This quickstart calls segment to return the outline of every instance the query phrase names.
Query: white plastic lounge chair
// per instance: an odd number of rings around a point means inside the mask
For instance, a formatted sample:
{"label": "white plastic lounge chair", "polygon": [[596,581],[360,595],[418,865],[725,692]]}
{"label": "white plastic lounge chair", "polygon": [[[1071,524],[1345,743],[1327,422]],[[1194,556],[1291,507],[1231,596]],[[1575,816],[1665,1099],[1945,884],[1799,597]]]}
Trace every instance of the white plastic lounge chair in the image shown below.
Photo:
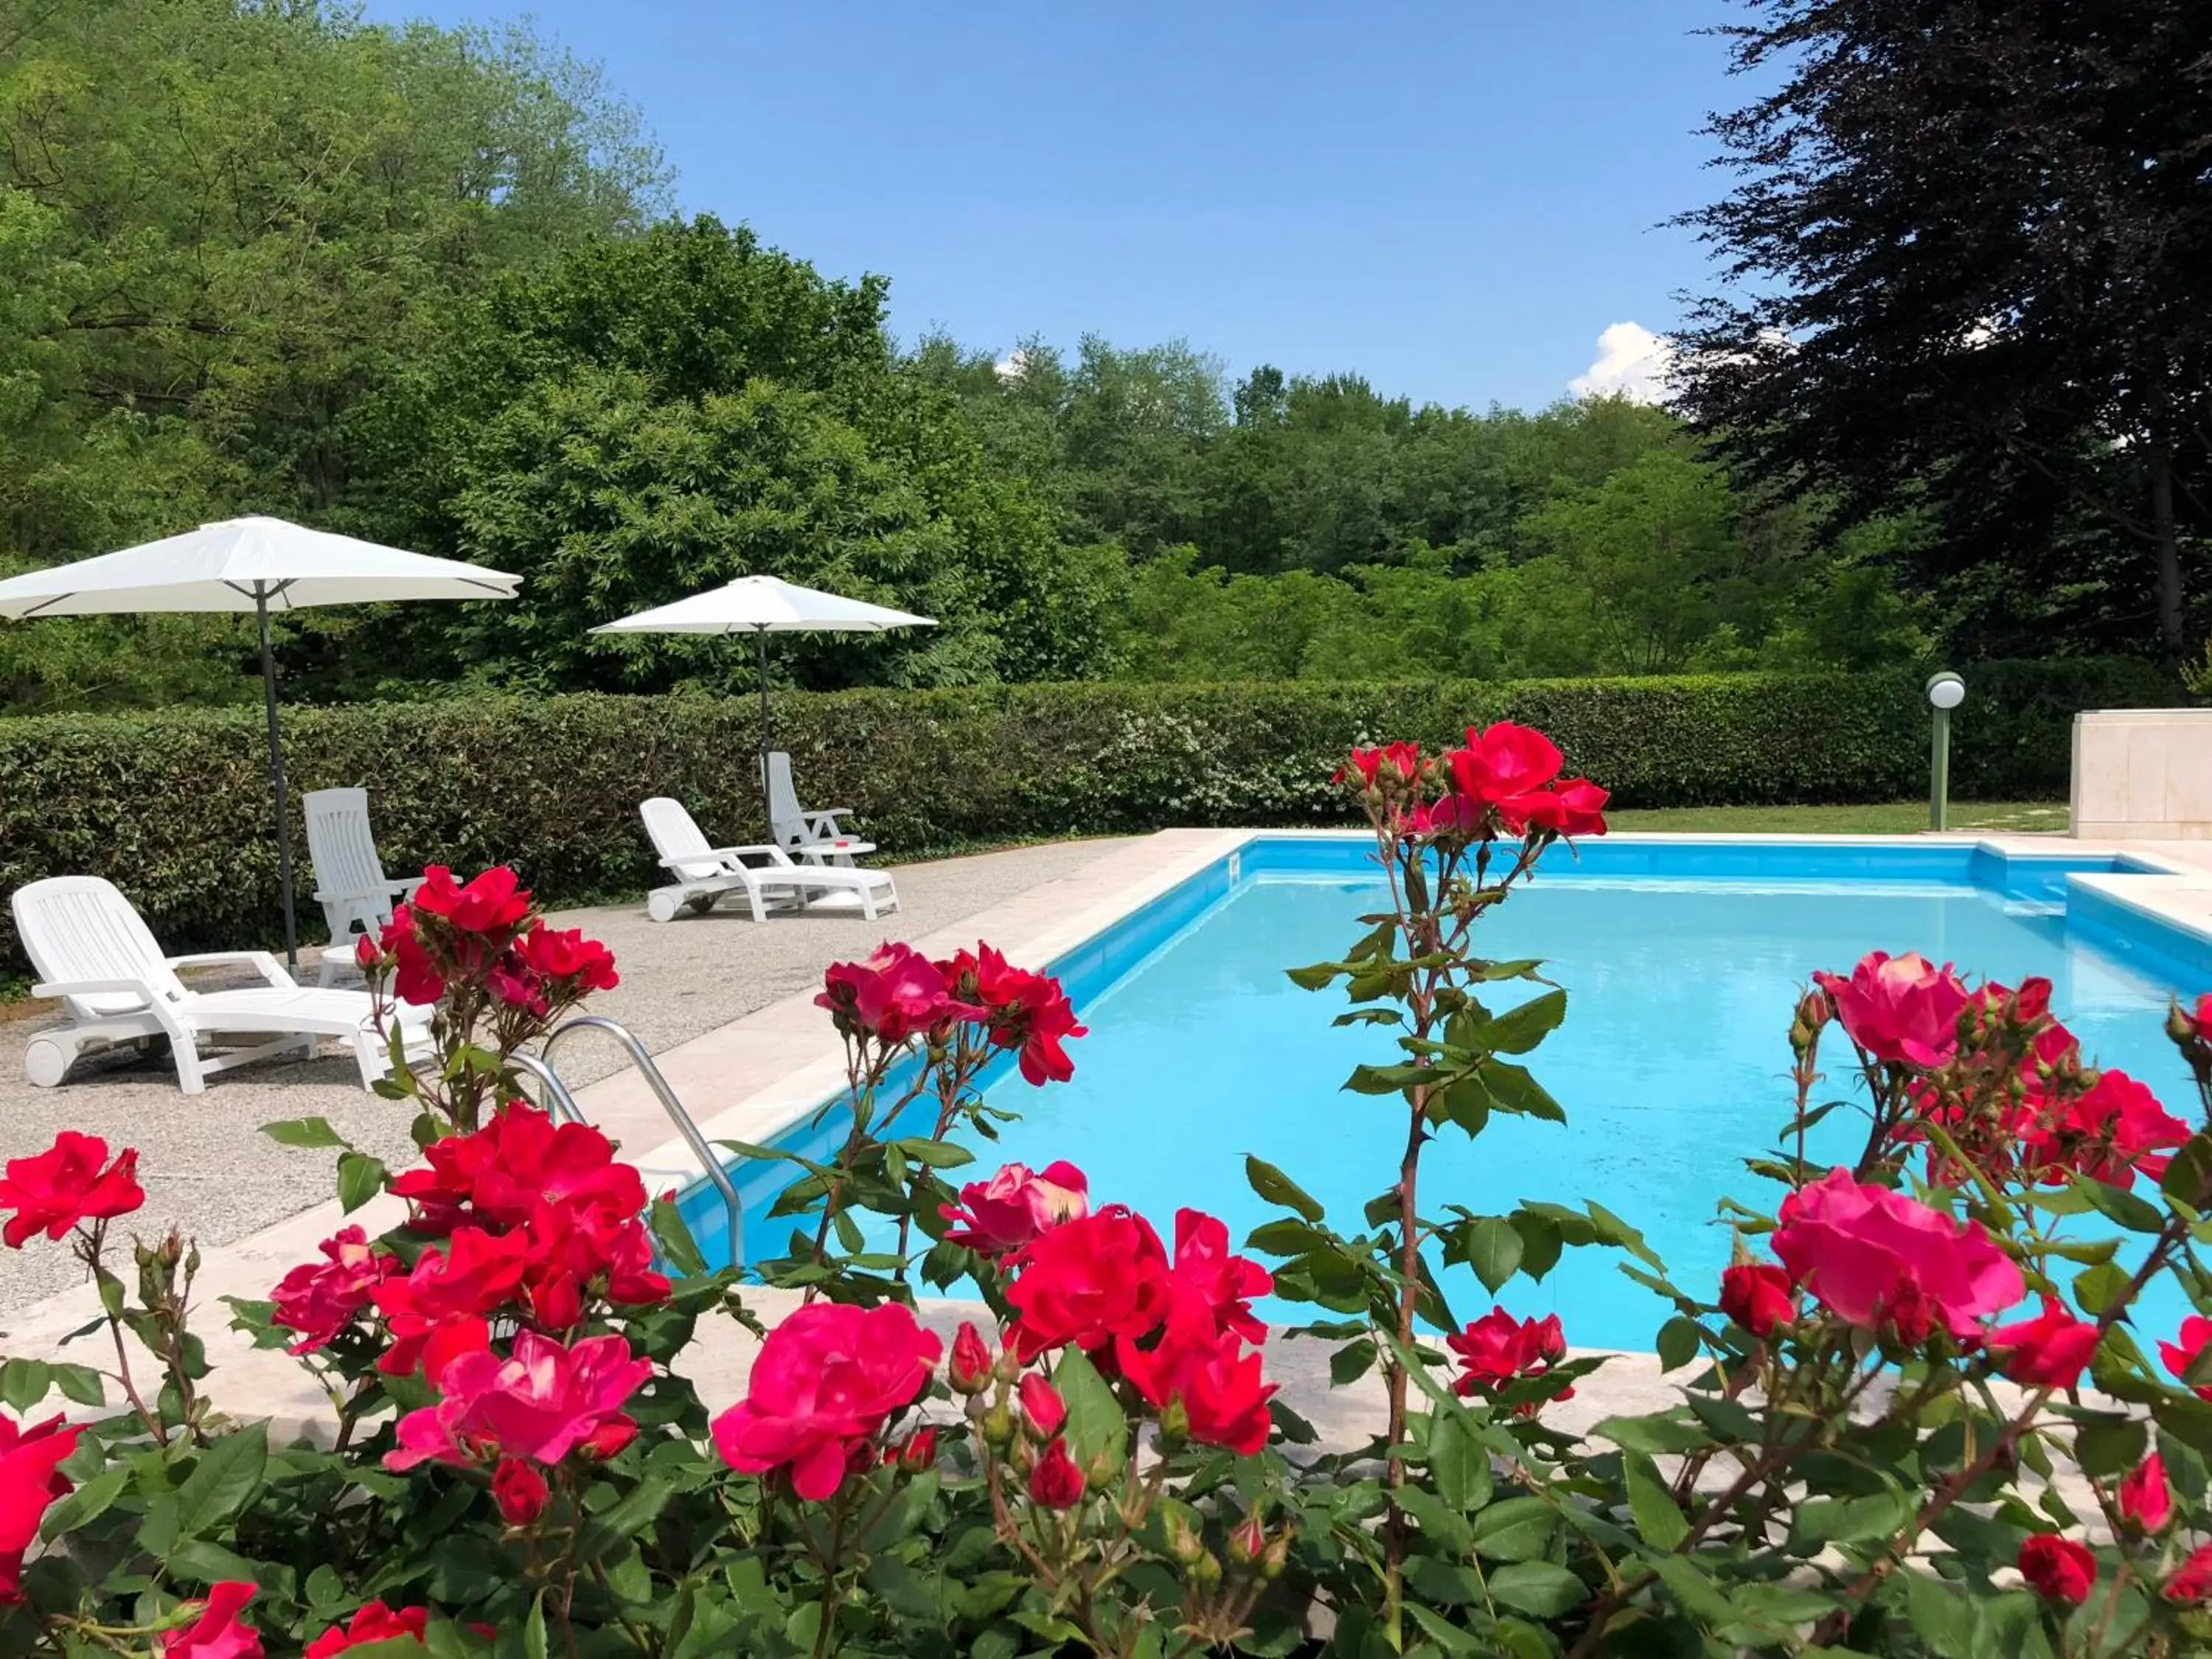
{"label": "white plastic lounge chair", "polygon": [[795,863],[780,845],[712,847],[681,802],[663,796],[641,803],[641,816],[660,862],[678,880],[648,894],[647,914],[655,921],[672,921],[683,908],[707,911],[725,894],[744,893],[753,921],[765,921],[771,904],[778,901],[811,908],[817,903],[856,902],[860,912],[869,920],[899,905],[895,884],[888,872],[853,867]]}
{"label": "white plastic lounge chair", "polygon": [[[94,877],[58,877],[32,882],[15,892],[11,906],[21,940],[40,978],[32,994],[62,1000],[69,1023],[32,1037],[26,1052],[25,1073],[39,1087],[58,1085],[78,1054],[89,1047],[167,1036],[184,1093],[198,1094],[211,1073],[292,1051],[311,1058],[321,1036],[339,1036],[351,1042],[365,1088],[388,1069],[386,1046],[373,1027],[371,997],[363,990],[301,988],[270,953],[256,951],[164,957],[142,917],[113,884]],[[249,964],[263,976],[263,987],[204,992],[189,989],[176,975],[179,968],[221,963]],[[410,1050],[428,1042],[428,1010],[399,1009]],[[204,1038],[270,1036],[258,1045],[213,1055],[201,1053]]]}
{"label": "white plastic lounge chair", "polygon": [[770,824],[773,839],[789,852],[813,864],[853,865],[855,857],[876,851],[875,845],[842,830],[836,820],[852,815],[852,809],[843,807],[810,811],[799,805],[793,781],[789,754],[784,751],[770,751],[766,759]]}
{"label": "white plastic lounge chair", "polygon": [[391,920],[395,902],[409,896],[422,879],[392,880],[385,875],[371,830],[365,788],[313,790],[302,797],[308,847],[317,883],[313,896],[323,906],[331,943],[324,951],[317,984],[327,987],[340,972],[353,966],[356,939],[363,934],[376,935]]}

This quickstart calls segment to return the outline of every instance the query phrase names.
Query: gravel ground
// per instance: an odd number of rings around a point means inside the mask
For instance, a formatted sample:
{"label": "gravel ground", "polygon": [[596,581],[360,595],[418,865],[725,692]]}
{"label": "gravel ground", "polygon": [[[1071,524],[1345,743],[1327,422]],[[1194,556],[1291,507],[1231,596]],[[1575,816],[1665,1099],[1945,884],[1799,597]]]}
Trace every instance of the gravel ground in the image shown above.
{"label": "gravel ground", "polygon": [[[52,1005],[33,1004],[0,1010],[0,1158],[22,1158],[46,1148],[60,1129],[73,1128],[138,1148],[149,1226],[171,1220],[209,1246],[258,1230],[331,1195],[331,1153],[283,1148],[257,1132],[263,1122],[319,1114],[353,1143],[398,1165],[413,1158],[404,1110],[362,1090],[350,1054],[330,1042],[316,1060],[258,1064],[212,1078],[199,1097],[182,1096],[169,1066],[121,1052],[83,1058],[59,1089],[36,1089],[23,1078],[22,1051]],[[656,1054],[815,982],[830,961],[866,954],[882,938],[915,939],[948,927],[1020,892],[1073,872],[1126,842],[1088,840],[896,868],[902,909],[870,925],[857,915],[778,916],[757,927],[738,910],[725,909],[661,926],[649,922],[641,904],[562,912],[554,920],[609,943],[623,975],[620,987],[592,1000],[592,1009],[631,1027]],[[20,1251],[0,1251],[0,1310],[21,1305],[74,1285],[81,1271],[63,1248],[41,1243]],[[575,1048],[563,1073],[580,1085],[614,1069],[617,1058],[602,1044]]]}

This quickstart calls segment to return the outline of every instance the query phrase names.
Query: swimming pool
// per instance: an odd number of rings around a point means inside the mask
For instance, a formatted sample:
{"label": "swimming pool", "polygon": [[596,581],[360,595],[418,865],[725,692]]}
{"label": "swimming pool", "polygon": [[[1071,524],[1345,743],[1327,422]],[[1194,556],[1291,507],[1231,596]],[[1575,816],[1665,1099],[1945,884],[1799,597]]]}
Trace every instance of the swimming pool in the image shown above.
{"label": "swimming pool", "polygon": [[[1684,1287],[1707,1293],[1729,1255],[1730,1233],[1714,1218],[1723,1195],[1771,1209],[1776,1189],[1744,1171],[1742,1159],[1772,1145],[1790,1110],[1786,1036],[1795,993],[1815,969],[1846,969],[1869,949],[1916,950],[1975,977],[2049,976],[2057,1009],[2097,1062],[2135,1073],[2179,1112],[2188,1105],[2179,1063],[2160,1027],[2167,993],[2212,986],[2212,942],[2100,900],[2070,878],[2155,870],[2125,860],[2061,853],[2009,856],[1967,843],[1622,839],[1550,853],[1535,879],[1481,925],[1478,947],[1492,957],[1540,957],[1571,998],[1565,1025],[1529,1059],[1568,1113],[1566,1126],[1500,1117],[1474,1144],[1449,1131],[1424,1157],[1424,1209],[1504,1212],[1522,1200],[1600,1201],[1642,1231]],[[1332,1028],[1343,994],[1297,989],[1282,970],[1340,955],[1382,893],[1370,848],[1352,836],[1258,837],[1055,963],[1091,1033],[1073,1046],[1075,1080],[1040,1091],[1008,1073],[989,1085],[991,1102],[1023,1114],[998,1146],[979,1149],[978,1176],[1005,1161],[1072,1160],[1089,1174],[1094,1202],[1127,1201],[1166,1230],[1176,1206],[1194,1204],[1222,1215],[1238,1237],[1273,1212],[1246,1188],[1243,1159],[1254,1152],[1279,1165],[1354,1231],[1364,1202],[1391,1183],[1403,1131],[1401,1104],[1340,1091],[1354,1063],[1394,1058],[1389,1033]],[[1665,1305],[1617,1272],[1614,1253],[1571,1250],[1540,1285],[1516,1279],[1501,1299],[1516,1313],[1559,1312],[1577,1346],[1648,1349]],[[763,1214],[789,1165],[742,1167],[750,1255],[774,1253],[790,1229]],[[1863,1127],[1839,1112],[1814,1132],[1814,1155],[1855,1156]],[[813,1133],[799,1125],[778,1143],[813,1155],[842,1133],[834,1120]],[[711,1193],[686,1200],[696,1231],[724,1231]],[[1490,1300],[1470,1280],[1451,1287],[1461,1319],[1486,1311]]]}

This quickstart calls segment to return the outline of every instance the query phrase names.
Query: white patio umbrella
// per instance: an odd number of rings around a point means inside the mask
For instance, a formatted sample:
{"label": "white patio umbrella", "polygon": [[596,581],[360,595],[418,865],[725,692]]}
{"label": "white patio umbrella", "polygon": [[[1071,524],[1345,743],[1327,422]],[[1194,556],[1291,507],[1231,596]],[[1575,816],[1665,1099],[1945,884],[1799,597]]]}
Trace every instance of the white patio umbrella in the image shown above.
{"label": "white patio umbrella", "polygon": [[431,599],[512,599],[521,578],[459,562],[422,556],[263,515],[204,525],[194,531],[103,556],[0,580],[0,617],[9,620],[112,612],[254,612],[258,619],[272,793],[276,814],[288,962],[297,964],[290,836],[269,624],[269,613],[329,605]]}
{"label": "white patio umbrella", "polygon": [[759,764],[765,805],[767,759],[770,745],[770,716],[768,672],[768,636],[770,633],[828,631],[878,632],[899,628],[935,626],[934,619],[792,584],[769,575],[754,575],[592,629],[593,635],[665,633],[705,635],[751,634],[755,637],[761,714]]}

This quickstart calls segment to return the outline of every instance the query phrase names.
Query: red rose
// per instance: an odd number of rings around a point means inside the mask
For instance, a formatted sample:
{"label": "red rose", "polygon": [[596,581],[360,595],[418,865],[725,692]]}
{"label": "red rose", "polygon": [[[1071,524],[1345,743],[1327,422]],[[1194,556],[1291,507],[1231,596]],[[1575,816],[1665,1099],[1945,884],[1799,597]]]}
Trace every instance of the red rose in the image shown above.
{"label": "red rose", "polygon": [[1144,1352],[1126,1336],[1116,1342],[1115,1358],[1121,1373],[1157,1413],[1180,1403],[1191,1440],[1250,1455],[1264,1448],[1272,1425],[1267,1404],[1278,1388],[1264,1382],[1262,1357],[1258,1352],[1246,1352],[1234,1332],[1207,1335],[1170,1330],[1159,1348]]}
{"label": "red rose", "polygon": [[394,970],[394,994],[401,1000],[415,1006],[429,1006],[437,1003],[446,993],[446,981],[423,947],[409,905],[400,904],[394,906],[392,920],[380,931],[379,960],[389,960]]}
{"label": "red rose", "polygon": [[376,1251],[368,1243],[363,1227],[347,1226],[319,1247],[326,1261],[302,1264],[291,1269],[272,1291],[272,1323],[299,1334],[301,1339],[288,1350],[295,1356],[322,1348],[349,1326],[370,1303],[374,1289],[386,1278],[405,1270],[398,1257]]}
{"label": "red rose", "polygon": [[522,1292],[534,1322],[546,1329],[566,1329],[581,1322],[586,1298],[600,1292],[609,1303],[624,1307],[654,1306],[668,1298],[672,1281],[652,1267],[653,1245],[645,1224],[635,1218],[616,1221],[605,1212],[577,1205],[541,1202],[531,1224],[521,1235],[527,1242]]}
{"label": "red rose", "polygon": [[[1517,1380],[1543,1376],[1566,1354],[1563,1328],[1558,1316],[1518,1322],[1500,1306],[1488,1315],[1468,1326],[1461,1334],[1446,1336],[1447,1346],[1460,1357],[1461,1374],[1454,1382],[1454,1390],[1462,1397],[1494,1391]],[[1522,1405],[1522,1414],[1533,1415],[1537,1407],[1533,1402]],[[1553,1398],[1572,1399],[1572,1389],[1561,1389]]]}
{"label": "red rose", "polygon": [[356,1613],[349,1626],[331,1627],[306,1647],[304,1659],[325,1659],[354,1647],[410,1638],[420,1644],[424,1640],[428,1622],[428,1609],[418,1607],[393,1610],[380,1600],[368,1601]]}
{"label": "red rose", "polygon": [[1179,1209],[1176,1223],[1176,1249],[1170,1272],[1170,1323],[1207,1335],[1221,1330],[1232,1331],[1254,1345],[1265,1341],[1267,1328],[1251,1313],[1250,1298],[1266,1295],[1273,1288],[1272,1274],[1257,1262],[1231,1253],[1225,1223],[1194,1209]]}
{"label": "red rose", "polygon": [[1001,1255],[1026,1245],[1050,1228],[1087,1213],[1087,1177],[1072,1164],[1058,1160],[1036,1175],[1019,1163],[1005,1165],[987,1182],[970,1182],[962,1188],[959,1206],[940,1206],[940,1216],[956,1227],[945,1234],[945,1242],[993,1255]]}
{"label": "red rose", "polygon": [[2185,1023],[2189,1036],[2199,1043],[2212,1045],[2212,994],[2206,994],[2200,996],[2193,1010],[2179,1013],[2181,1020]]}
{"label": "red rose", "polygon": [[1017,1356],[1024,1364],[1042,1352],[1073,1344],[1088,1351],[1104,1346],[1118,1336],[1139,1339],[1157,1329],[1167,1313],[1170,1299],[1168,1263],[1160,1241],[1150,1224],[1120,1205],[1049,1230],[1012,1259],[1019,1271],[1006,1295],[1017,1316],[1006,1335]]}
{"label": "red rose", "polygon": [[1401,839],[1422,840],[1436,836],[1472,837],[1482,830],[1486,810],[1478,802],[1465,794],[1452,792],[1432,802],[1420,803],[1398,816],[1393,827]]}
{"label": "red rose", "polygon": [[2122,1517],[2148,1534],[2163,1531],[2173,1516],[2173,1498],[2160,1455],[2154,1451],[2120,1485],[2117,1504]]}
{"label": "red rose", "polygon": [[[2159,1352],[2162,1361],[2178,1379],[2181,1379],[2212,1338],[2212,1318],[2194,1316],[2185,1319],[2179,1329],[2178,1343],[2160,1342]],[[2212,1385],[2195,1385],[2195,1391],[2199,1398],[2212,1401]]]}
{"label": "red rose", "polygon": [[1483,730],[1468,728],[1467,746],[1445,756],[1460,792],[1486,808],[1542,791],[1559,776],[1564,759],[1557,746],[1540,732],[1508,722],[1500,722]]}
{"label": "red rose", "polygon": [[258,1633],[239,1621],[237,1615],[256,1594],[256,1586],[245,1581],[214,1583],[203,1603],[186,1603],[186,1609],[197,1604],[202,1609],[197,1620],[188,1627],[170,1631],[162,1638],[162,1659],[261,1659],[264,1650]]}
{"label": "red rose", "polygon": [[1085,1476],[1068,1455],[1064,1441],[1055,1438],[1049,1443],[1031,1470],[1028,1489],[1032,1500],[1042,1507],[1057,1511],[1072,1509],[1082,1500],[1085,1488]]}
{"label": "red rose", "polygon": [[2069,1388],[2076,1383],[2099,1344],[2097,1328],[2075,1318],[2054,1298],[2045,1297],[2039,1316],[1992,1330],[1986,1338],[1987,1347],[1999,1358],[2003,1375],[2025,1387]]}
{"label": "red rose", "polygon": [[435,865],[425,870],[423,881],[410,900],[414,910],[442,919],[460,932],[480,934],[495,933],[514,927],[528,915],[532,894],[520,887],[515,871],[502,866],[487,870],[464,886],[458,886],[450,868]]}
{"label": "red rose", "polygon": [[0,1607],[20,1600],[20,1577],[25,1553],[35,1540],[47,1508],[74,1488],[70,1480],[58,1473],[58,1466],[75,1452],[81,1431],[58,1415],[25,1429],[3,1413],[0,1413]]}
{"label": "red rose", "polygon": [[830,1012],[838,1030],[848,1037],[872,1037],[886,1047],[895,1047],[966,1011],[952,1001],[944,975],[933,963],[906,944],[885,942],[866,963],[836,963],[824,974],[824,988],[815,999],[816,1005]]}
{"label": "red rose", "polygon": [[994,1364],[991,1352],[972,1322],[963,1322],[956,1335],[947,1370],[947,1382],[957,1392],[970,1395],[982,1392],[989,1385]]}
{"label": "red rose", "polygon": [[483,1129],[434,1141],[423,1153],[429,1168],[407,1170],[391,1182],[391,1190],[414,1206],[413,1226],[421,1231],[444,1234],[465,1221],[492,1231],[531,1223],[541,1201],[591,1208],[619,1223],[635,1219],[647,1206],[642,1179],[633,1166],[614,1160],[612,1143],[597,1129],[580,1123],[556,1123],[545,1112],[517,1101],[501,1107]]}
{"label": "red rose", "polygon": [[816,1302],[803,1307],[770,1332],[753,1364],[746,1398],[713,1422],[714,1442],[724,1461],[739,1472],[761,1474],[787,1468],[797,1495],[809,1501],[823,1502],[834,1494],[845,1475],[849,1452],[874,1437],[890,1414],[920,1397],[943,1350],[940,1339],[918,1325],[910,1310],[896,1303],[869,1309]]}
{"label": "red rose", "polygon": [[17,1249],[40,1231],[57,1242],[83,1221],[111,1218],[138,1209],[145,1196],[135,1176],[137,1151],[126,1149],[108,1164],[106,1140],[70,1130],[59,1132],[52,1147],[33,1158],[9,1160],[0,1187],[0,1212],[15,1212],[0,1231],[0,1242]]}
{"label": "red rose", "polygon": [[1571,838],[1605,835],[1607,828],[1602,814],[1610,799],[1609,792],[1585,779],[1562,780],[1554,787],[1560,810],[1559,832]]}
{"label": "red rose", "polygon": [[443,1248],[426,1250],[406,1277],[389,1279],[373,1288],[372,1297],[388,1322],[394,1341],[379,1360],[379,1370],[390,1376],[409,1376],[423,1362],[426,1347],[449,1322],[472,1317],[481,1321],[514,1299],[520,1289],[530,1249],[528,1238],[519,1233],[495,1237],[472,1227],[457,1231]]}
{"label": "red rose", "polygon": [[533,972],[547,979],[561,982],[575,994],[615,988],[620,983],[612,953],[603,942],[584,939],[580,929],[553,930],[541,921],[519,940],[519,949],[523,961]]}
{"label": "red rose", "polygon": [[1815,973],[1814,979],[1832,998],[1839,1020],[1856,1044],[1876,1060],[1930,1069],[1943,1066],[1957,1052],[1959,1018],[1970,995],[1948,965],[1939,970],[1915,952],[1895,957],[1877,950],[1862,959],[1847,979],[1831,973]]}
{"label": "red rose", "polygon": [[2131,1187],[2138,1171],[2154,1181],[2162,1177],[2172,1159],[2166,1154],[2185,1144],[2191,1134],[2189,1125],[2167,1112],[2147,1086],[2118,1069],[2100,1071],[2093,1087],[2068,1104],[2061,1116],[2045,1128],[2045,1136],[2056,1138],[2060,1158],[2088,1178],[2121,1188]]}
{"label": "red rose", "polygon": [[1788,1274],[1780,1267],[1767,1264],[1742,1263],[1728,1267],[1723,1275],[1719,1305],[1723,1313],[1758,1340],[1765,1340],[1778,1327],[1792,1323],[1798,1315],[1797,1299]]}
{"label": "red rose", "polygon": [[2166,1601],[2177,1605],[2197,1605],[2212,1597],[2212,1544],[2206,1544],[2194,1551],[2168,1580],[2160,1593]]}
{"label": "red rose", "polygon": [[1038,1440],[1050,1440],[1058,1435],[1066,1418],[1066,1403],[1054,1385],[1043,1376],[1033,1372],[1024,1375],[1018,1386],[1018,1396],[1024,1429]]}
{"label": "red rose", "polygon": [[1840,1166],[1822,1180],[1791,1194],[1782,1205],[1771,1245],[1792,1278],[1846,1322],[1864,1329],[1892,1332],[1907,1343],[1919,1341],[1937,1323],[1959,1338],[1979,1336],[1979,1319],[2018,1304],[2026,1291],[2020,1271],[1977,1223],[1964,1224],[1899,1194],[1857,1182]]}
{"label": "red rose", "polygon": [[2069,1606],[2078,1606],[2087,1601],[2096,1582],[2097,1570],[2094,1556],[2083,1544],[2051,1534],[2039,1534],[2029,1536],[2021,1546],[2018,1559],[2019,1569],[2031,1587],[2045,1599]]}
{"label": "red rose", "polygon": [[925,1469],[933,1466],[936,1455],[937,1431],[933,1427],[925,1427],[910,1435],[898,1449],[897,1460],[901,1467],[910,1471]]}
{"label": "red rose", "polygon": [[501,1517],[512,1527],[528,1527],[538,1518],[550,1498],[550,1489],[544,1479],[529,1463],[510,1456],[501,1461],[494,1473],[490,1489]]}
{"label": "red rose", "polygon": [[1352,750],[1347,767],[1339,769],[1333,781],[1343,784],[1356,771],[1365,788],[1376,788],[1386,763],[1390,767],[1397,781],[1409,781],[1418,777],[1421,764],[1421,751],[1419,744],[1400,740],[1383,748]]}
{"label": "red rose", "polygon": [[981,942],[973,954],[963,951],[937,967],[956,999],[950,1013],[981,1022],[994,1046],[1018,1051],[1021,1074],[1033,1085],[1072,1079],[1073,1065],[1061,1045],[1066,1039],[1087,1036],[1058,979],[1010,965],[1000,952]]}

